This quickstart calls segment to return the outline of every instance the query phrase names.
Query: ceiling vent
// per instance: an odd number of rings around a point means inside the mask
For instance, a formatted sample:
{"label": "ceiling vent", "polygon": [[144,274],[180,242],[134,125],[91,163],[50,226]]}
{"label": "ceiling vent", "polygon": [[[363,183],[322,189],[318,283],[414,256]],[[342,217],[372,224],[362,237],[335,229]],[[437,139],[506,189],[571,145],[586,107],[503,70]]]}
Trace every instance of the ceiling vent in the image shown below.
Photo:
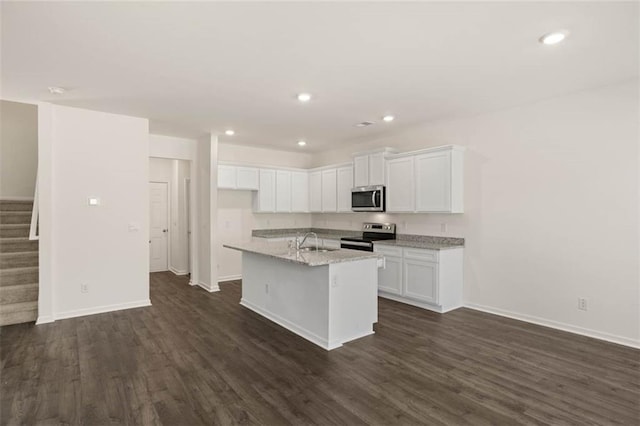
{"label": "ceiling vent", "polygon": [[368,121],[364,121],[357,124],[356,123],[356,127],[365,127],[373,125],[375,123]]}

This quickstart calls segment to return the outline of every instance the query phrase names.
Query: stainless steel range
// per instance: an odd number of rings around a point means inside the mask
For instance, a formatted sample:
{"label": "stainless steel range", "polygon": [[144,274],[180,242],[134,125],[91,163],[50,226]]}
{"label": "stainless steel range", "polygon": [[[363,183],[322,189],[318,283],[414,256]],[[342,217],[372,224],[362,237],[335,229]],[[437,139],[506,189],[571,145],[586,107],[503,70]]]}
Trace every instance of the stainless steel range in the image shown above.
{"label": "stainless steel range", "polygon": [[362,228],[363,232],[362,238],[346,237],[341,238],[341,248],[365,251],[373,251],[373,245],[374,241],[382,240],[395,239],[396,237],[396,225],[391,223],[364,223]]}

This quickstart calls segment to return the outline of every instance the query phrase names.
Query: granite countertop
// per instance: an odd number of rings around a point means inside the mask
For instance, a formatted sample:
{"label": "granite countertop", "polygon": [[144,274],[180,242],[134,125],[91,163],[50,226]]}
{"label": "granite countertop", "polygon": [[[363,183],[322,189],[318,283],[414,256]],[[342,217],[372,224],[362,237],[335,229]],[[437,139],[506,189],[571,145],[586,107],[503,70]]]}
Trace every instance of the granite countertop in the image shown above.
{"label": "granite countertop", "polygon": [[287,228],[285,229],[260,229],[252,231],[252,236],[262,238],[279,238],[294,237],[298,235],[301,236],[309,232],[315,232],[318,236],[318,238],[327,239],[339,240],[343,237],[354,237],[358,238],[362,237],[362,232],[358,231],[341,230],[318,228]]}
{"label": "granite countertop", "polygon": [[374,245],[385,246],[390,246],[436,250],[444,250],[464,247],[464,238],[439,237],[433,236],[412,235],[408,234],[398,234],[396,240],[383,240],[374,242]]}
{"label": "granite countertop", "polygon": [[296,253],[295,247],[290,250],[287,242],[272,242],[270,243],[266,242],[252,242],[232,244],[223,244],[224,247],[241,251],[259,254],[290,262],[297,263],[309,266],[320,266],[329,264],[376,258],[382,258],[383,256],[377,253],[345,249],[334,250],[325,252],[317,252],[313,251]]}

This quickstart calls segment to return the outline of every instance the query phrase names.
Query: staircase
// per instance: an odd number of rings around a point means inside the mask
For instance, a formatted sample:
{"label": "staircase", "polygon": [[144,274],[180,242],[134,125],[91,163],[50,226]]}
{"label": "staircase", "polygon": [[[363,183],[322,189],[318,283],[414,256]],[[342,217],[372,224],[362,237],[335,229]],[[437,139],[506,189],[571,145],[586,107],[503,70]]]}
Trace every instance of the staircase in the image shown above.
{"label": "staircase", "polygon": [[0,200],[0,326],[29,322],[37,320],[38,306],[38,241],[29,240],[29,235],[33,204],[31,201],[22,201]]}

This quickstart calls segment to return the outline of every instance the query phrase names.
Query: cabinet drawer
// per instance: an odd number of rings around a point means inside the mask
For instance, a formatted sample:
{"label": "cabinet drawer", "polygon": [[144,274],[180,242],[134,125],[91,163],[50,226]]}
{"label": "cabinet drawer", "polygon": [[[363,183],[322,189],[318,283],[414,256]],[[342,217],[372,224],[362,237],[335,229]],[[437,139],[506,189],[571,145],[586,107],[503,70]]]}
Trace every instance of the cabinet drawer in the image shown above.
{"label": "cabinet drawer", "polygon": [[404,251],[404,258],[409,259],[422,260],[436,262],[438,261],[438,250],[419,249],[405,248]]}
{"label": "cabinet drawer", "polygon": [[386,256],[391,256],[402,257],[402,248],[400,247],[377,245],[374,242],[374,252],[380,253]]}

